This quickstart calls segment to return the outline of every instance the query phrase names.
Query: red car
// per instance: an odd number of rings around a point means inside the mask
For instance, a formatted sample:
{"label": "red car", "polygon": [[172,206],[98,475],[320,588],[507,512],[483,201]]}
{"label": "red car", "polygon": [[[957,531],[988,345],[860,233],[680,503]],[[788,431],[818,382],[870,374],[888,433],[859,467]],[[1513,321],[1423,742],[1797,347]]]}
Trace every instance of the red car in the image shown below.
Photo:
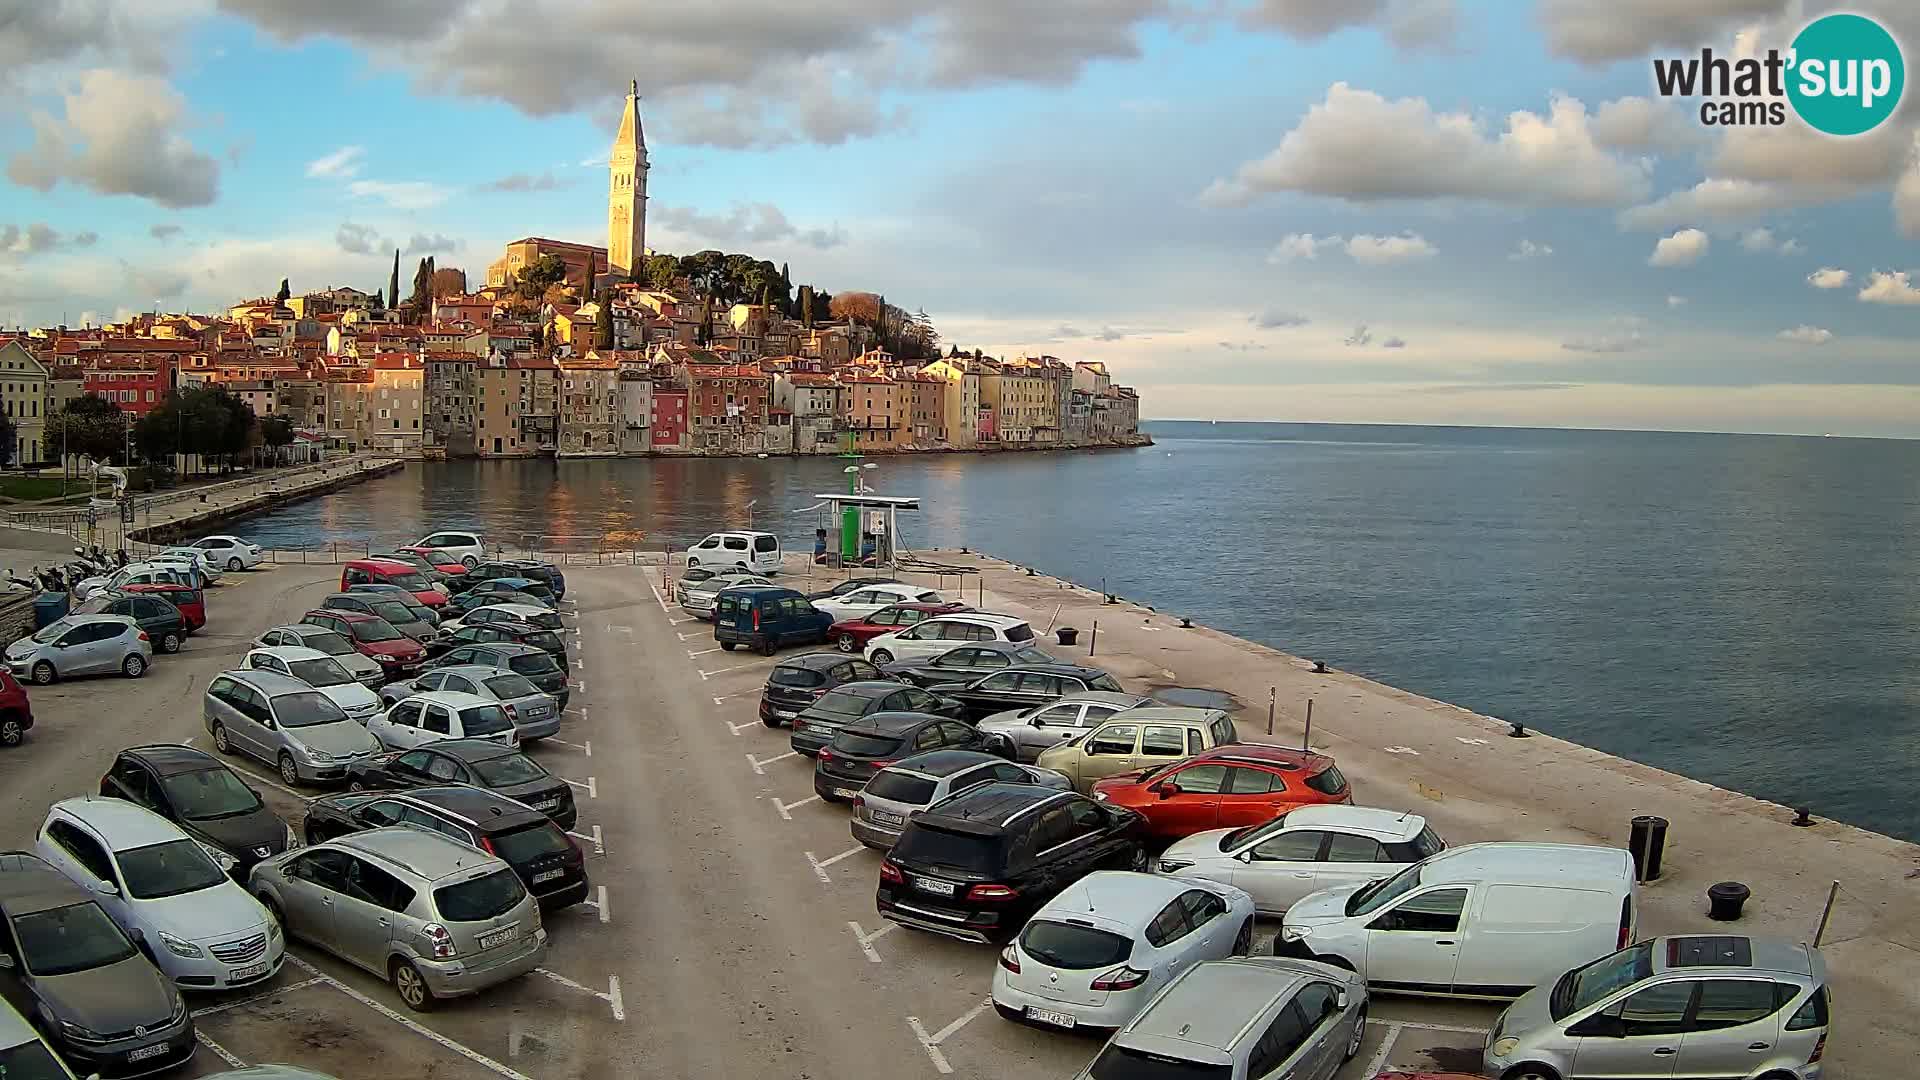
{"label": "red car", "polygon": [[392,549],[397,552],[415,555],[427,561],[436,572],[455,578],[466,574],[467,567],[455,556],[442,549],[417,546],[401,546]]}
{"label": "red car", "polygon": [[972,610],[970,606],[955,602],[933,603],[901,603],[881,609],[864,617],[836,622],[830,627],[828,639],[842,652],[860,652],[868,641],[883,634],[909,627],[934,616]]}
{"label": "red car", "polygon": [[385,619],[368,613],[339,609],[315,609],[306,613],[299,622],[337,631],[348,638],[357,652],[376,661],[389,680],[417,673],[427,656],[425,647],[402,633]]}
{"label": "red car", "polygon": [[207,620],[204,594],[203,590],[180,584],[149,583],[124,585],[122,591],[153,594],[174,604],[181,612],[189,634],[204,628]]}
{"label": "red car", "polygon": [[1149,834],[1170,841],[1212,829],[1258,825],[1299,806],[1353,802],[1348,783],[1330,757],[1306,751],[1261,744],[1238,743],[1226,745],[1165,766],[1117,775],[1095,782],[1093,792],[1095,799],[1138,812],[1146,819]]}
{"label": "red car", "polygon": [[352,585],[376,583],[395,585],[410,592],[419,603],[429,608],[437,610],[449,602],[450,597],[428,580],[414,567],[405,563],[375,558],[356,560],[346,563],[343,567],[339,590],[347,593]]}
{"label": "red car", "polygon": [[33,726],[33,716],[26,689],[9,673],[0,669],[0,748],[10,748],[20,745],[24,738],[25,732]]}

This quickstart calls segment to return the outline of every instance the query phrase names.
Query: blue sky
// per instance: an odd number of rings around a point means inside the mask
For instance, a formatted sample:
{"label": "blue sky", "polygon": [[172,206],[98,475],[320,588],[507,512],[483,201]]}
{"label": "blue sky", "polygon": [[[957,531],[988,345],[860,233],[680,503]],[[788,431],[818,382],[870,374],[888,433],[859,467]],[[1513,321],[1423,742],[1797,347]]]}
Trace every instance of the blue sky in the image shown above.
{"label": "blue sky", "polygon": [[[792,265],[795,280],[884,292],[966,346],[1104,360],[1141,389],[1148,416],[1638,427],[1920,435],[1920,373],[1912,346],[1920,293],[1906,277],[1920,223],[1913,108],[1856,140],[1832,140],[1804,128],[1706,130],[1687,105],[1653,98],[1649,57],[1783,45],[1821,6],[1780,0],[1065,0],[1037,7],[1000,0],[827,0],[805,15],[767,0],[617,4],[467,0],[395,11],[375,0],[297,6],[270,0],[49,0],[0,30],[9,108],[0,138],[0,323],[76,323],[152,307],[209,309],[274,288],[383,283],[394,245],[480,276],[505,241],[533,233],[604,244],[604,157],[628,77],[641,80],[652,160],[649,242],[658,250],[740,249]],[[1912,4],[1853,4],[1920,42]]]}

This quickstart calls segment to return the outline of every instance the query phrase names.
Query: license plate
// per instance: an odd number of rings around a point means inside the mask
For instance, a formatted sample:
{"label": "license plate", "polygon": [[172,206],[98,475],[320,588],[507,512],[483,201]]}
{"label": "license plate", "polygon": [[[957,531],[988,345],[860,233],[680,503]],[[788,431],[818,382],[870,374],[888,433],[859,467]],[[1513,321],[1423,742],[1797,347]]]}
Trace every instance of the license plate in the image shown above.
{"label": "license plate", "polygon": [[262,962],[237,969],[229,975],[229,982],[241,981],[262,976],[270,970],[271,965],[266,962]]}
{"label": "license plate", "polygon": [[529,716],[532,718],[546,718],[549,714],[549,709],[543,707],[529,710]]}
{"label": "license plate", "polygon": [[1068,1014],[1027,1006],[1024,1010],[1024,1015],[1027,1020],[1046,1024],[1058,1027],[1070,1029],[1076,1026],[1076,1018]]}
{"label": "license plate", "polygon": [[903,824],[904,820],[902,815],[881,811],[871,811],[871,817],[874,822],[881,824],[896,826]]}
{"label": "license plate", "polygon": [[480,936],[477,941],[481,949],[489,949],[513,940],[517,935],[517,927],[511,927]]}
{"label": "license plate", "polygon": [[771,711],[776,718],[790,720],[797,716],[798,712],[794,710],[785,710],[776,708]]}
{"label": "license plate", "polygon": [[955,894],[957,890],[956,883],[934,879],[915,877],[913,881],[915,887],[925,892],[938,895],[951,896]]}
{"label": "license plate", "polygon": [[169,1048],[167,1044],[164,1042],[140,1048],[128,1052],[126,1060],[130,1063],[162,1056],[168,1052]]}
{"label": "license plate", "polygon": [[833,790],[836,797],[847,799],[855,798],[859,793],[853,790],[845,788],[835,788]]}
{"label": "license plate", "polygon": [[560,801],[556,798],[538,801],[533,804],[537,809],[544,810],[553,810],[558,808]]}

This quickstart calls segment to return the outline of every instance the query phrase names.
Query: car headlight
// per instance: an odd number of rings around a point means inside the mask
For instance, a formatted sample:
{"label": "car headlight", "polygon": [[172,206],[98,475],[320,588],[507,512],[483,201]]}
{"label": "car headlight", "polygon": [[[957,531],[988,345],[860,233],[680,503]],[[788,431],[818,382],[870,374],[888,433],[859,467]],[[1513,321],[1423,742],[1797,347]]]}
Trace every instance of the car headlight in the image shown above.
{"label": "car headlight", "polygon": [[283,935],[283,930],[278,920],[269,917],[268,922],[268,934],[271,940],[280,940]]}
{"label": "car headlight", "polygon": [[1109,796],[1107,792],[1101,791],[1095,791],[1093,795],[1094,800],[1102,802],[1109,801]]}
{"label": "car headlight", "polygon": [[67,1037],[76,1041],[97,1043],[106,1041],[103,1036],[84,1026],[63,1019],[58,1022],[62,1032]]}
{"label": "car headlight", "polygon": [[1495,1041],[1489,1048],[1493,1057],[1504,1057],[1512,1053],[1519,1046],[1519,1039],[1512,1037],[1504,1037]]}
{"label": "car headlight", "polygon": [[378,662],[385,664],[399,663],[399,658],[388,654],[381,654],[377,656]]}
{"label": "car headlight", "polygon": [[219,867],[223,873],[230,873],[237,865],[237,861],[230,855],[224,851],[202,842],[198,845]]}
{"label": "car headlight", "polygon": [[284,850],[293,850],[303,846],[302,841],[298,834],[289,825],[285,829],[285,839]]}
{"label": "car headlight", "polygon": [[299,748],[302,755],[312,762],[332,762],[335,756],[330,753],[305,746]]}
{"label": "car headlight", "polygon": [[188,1007],[184,997],[176,989],[173,999],[173,1006],[169,1020],[169,1024],[176,1024],[185,1020],[188,1012]]}
{"label": "car headlight", "polygon": [[204,952],[200,946],[195,943],[163,931],[158,934],[160,939],[167,949],[177,955],[186,958],[199,958],[204,956]]}
{"label": "car headlight", "polygon": [[1191,861],[1172,859],[1163,859],[1158,862],[1158,868],[1160,872],[1169,874],[1194,865]]}
{"label": "car headlight", "polygon": [[1312,934],[1312,927],[1303,925],[1283,925],[1279,934],[1280,940],[1287,942],[1296,942],[1304,940]]}

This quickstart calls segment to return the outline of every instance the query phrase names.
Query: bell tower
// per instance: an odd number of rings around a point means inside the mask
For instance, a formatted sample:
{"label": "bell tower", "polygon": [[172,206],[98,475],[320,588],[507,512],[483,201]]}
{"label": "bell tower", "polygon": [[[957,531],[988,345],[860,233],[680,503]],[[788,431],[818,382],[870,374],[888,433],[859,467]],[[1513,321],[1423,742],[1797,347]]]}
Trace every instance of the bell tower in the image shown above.
{"label": "bell tower", "polygon": [[616,277],[625,278],[645,256],[646,189],[649,164],[640,113],[636,79],[630,85],[618,131],[609,156],[610,183],[608,229],[608,259],[610,270]]}

